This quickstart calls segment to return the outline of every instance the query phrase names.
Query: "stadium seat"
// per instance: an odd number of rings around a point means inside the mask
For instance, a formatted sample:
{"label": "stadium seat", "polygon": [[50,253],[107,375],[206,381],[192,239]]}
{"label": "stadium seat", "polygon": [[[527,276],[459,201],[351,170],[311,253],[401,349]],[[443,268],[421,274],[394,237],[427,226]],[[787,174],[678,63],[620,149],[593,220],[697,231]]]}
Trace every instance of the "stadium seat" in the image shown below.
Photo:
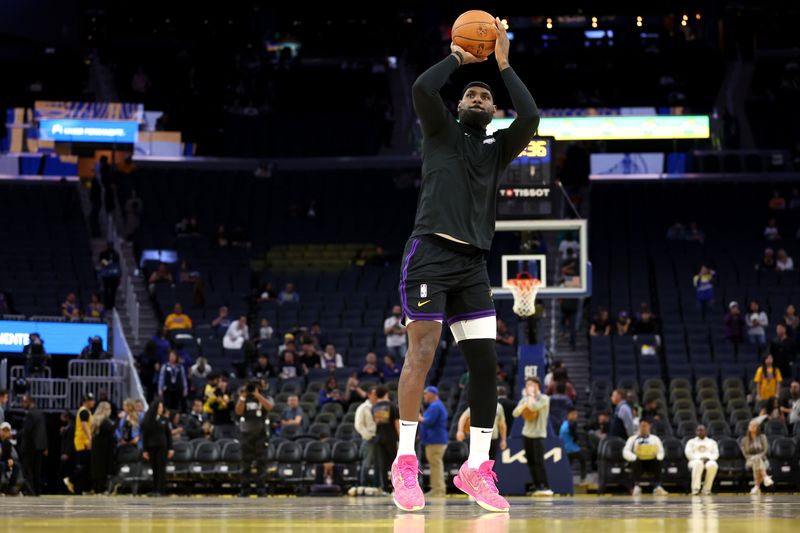
{"label": "stadium seat", "polygon": [[358,433],[355,430],[354,424],[350,423],[341,423],[336,430],[335,437],[342,440],[353,440],[359,437]]}
{"label": "stadium seat", "polygon": [[626,443],[620,437],[609,436],[601,441],[598,451],[598,493],[604,493],[609,486],[627,487],[628,483],[628,477],[625,472],[627,464],[622,455],[622,451]]}
{"label": "stadium seat", "polygon": [[284,441],[277,447],[275,459],[277,463],[276,475],[275,482],[281,485],[284,485],[296,490],[298,485],[302,482],[303,478],[302,462],[303,456],[303,448],[298,442],[290,441]]}
{"label": "stadium seat", "polygon": [[712,421],[706,421],[706,427],[708,436],[715,440],[724,437],[730,437],[730,428],[726,421],[720,420],[714,420]]}
{"label": "stadium seat", "polygon": [[792,439],[785,437],[778,437],[771,441],[769,457],[770,469],[773,479],[776,485],[787,484],[791,485],[795,490],[800,490],[800,467],[798,464],[797,448],[795,443]]}
{"label": "stadium seat", "polygon": [[242,475],[241,462],[241,444],[237,441],[231,441],[222,446],[220,462],[217,463],[215,471],[221,478],[232,478],[238,480],[238,476]]}
{"label": "stadium seat", "polygon": [[306,444],[303,452],[304,470],[303,478],[305,483],[310,484],[315,482],[317,467],[330,460],[330,449],[328,443],[317,441],[313,441]]}
{"label": "stadium seat", "polygon": [[356,443],[351,441],[341,441],[336,443],[333,447],[331,455],[331,459],[339,470],[342,479],[346,485],[354,485],[358,483],[359,479],[359,460],[358,447]]}
{"label": "stadium seat", "polygon": [[667,437],[663,439],[663,444],[665,455],[662,465],[663,470],[662,479],[662,483],[668,486],[670,485],[679,487],[684,492],[689,492],[690,486],[690,474],[688,470],[688,464],[684,452],[684,447],[681,441],[673,437]]}
{"label": "stadium seat", "polygon": [[194,451],[193,461],[190,465],[189,470],[190,474],[194,477],[199,477],[204,479],[212,477],[215,472],[216,463],[220,460],[220,449],[217,443],[212,441],[205,441],[198,444]]}
{"label": "stadium seat", "polygon": [[324,436],[328,437],[332,436],[332,430],[330,425],[324,422],[315,421],[314,423],[310,425],[307,432],[309,436],[318,439],[323,438]]}
{"label": "stadium seat", "polygon": [[729,437],[722,437],[717,440],[719,451],[718,463],[719,467],[716,483],[720,486],[726,486],[735,488],[739,488],[743,481],[745,473],[744,464],[744,459],[741,450],[737,441]]}
{"label": "stadium seat", "polygon": [[122,488],[129,488],[132,494],[137,494],[140,484],[146,479],[143,475],[143,465],[141,457],[141,453],[137,446],[121,446],[117,451],[117,472],[113,483]]}
{"label": "stadium seat", "polygon": [[776,438],[781,437],[788,437],[788,430],[786,424],[780,420],[770,420],[766,422],[766,426],[764,432],[769,440],[771,441]]}

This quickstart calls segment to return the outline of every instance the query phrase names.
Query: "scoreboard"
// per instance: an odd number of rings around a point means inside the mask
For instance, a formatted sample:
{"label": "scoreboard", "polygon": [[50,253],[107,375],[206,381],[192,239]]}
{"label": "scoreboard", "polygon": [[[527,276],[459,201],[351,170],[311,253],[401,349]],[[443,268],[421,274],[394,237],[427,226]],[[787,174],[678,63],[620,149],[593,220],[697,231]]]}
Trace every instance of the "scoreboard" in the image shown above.
{"label": "scoreboard", "polygon": [[553,213],[555,200],[557,192],[552,185],[552,152],[554,139],[550,137],[535,137],[518,157],[514,159],[506,171],[499,179],[497,211],[497,219],[525,219],[543,217],[549,217]]}

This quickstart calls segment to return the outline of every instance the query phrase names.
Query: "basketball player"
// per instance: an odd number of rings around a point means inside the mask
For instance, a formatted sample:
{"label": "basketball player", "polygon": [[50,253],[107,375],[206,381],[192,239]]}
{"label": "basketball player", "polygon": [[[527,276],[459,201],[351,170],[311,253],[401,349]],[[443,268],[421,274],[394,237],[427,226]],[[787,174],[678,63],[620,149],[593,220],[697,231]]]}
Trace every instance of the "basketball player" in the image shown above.
{"label": "basketball player", "polygon": [[425,380],[433,359],[445,318],[466,360],[470,376],[468,398],[471,415],[470,457],[461,467],[453,483],[485,509],[498,512],[508,512],[509,504],[498,492],[489,453],[497,404],[496,389],[496,319],[485,260],[495,231],[495,207],[499,175],[532,139],[539,122],[538,109],[531,95],[509,64],[509,41],[502,23],[496,18],[497,37],[494,56],[518,116],[508,128],[487,136],[486,129],[496,110],[492,88],[477,80],[466,85],[458,104],[458,121],[448,112],[438,92],[458,67],[483,61],[452,43],[450,55],[419,76],[413,87],[413,99],[423,132],[423,175],[414,228],[403,255],[399,291],[409,339],[409,345],[399,384],[400,427],[398,453],[392,466],[393,500],[400,509],[411,512],[422,509],[426,503],[418,482],[418,464],[414,447],[420,403]]}

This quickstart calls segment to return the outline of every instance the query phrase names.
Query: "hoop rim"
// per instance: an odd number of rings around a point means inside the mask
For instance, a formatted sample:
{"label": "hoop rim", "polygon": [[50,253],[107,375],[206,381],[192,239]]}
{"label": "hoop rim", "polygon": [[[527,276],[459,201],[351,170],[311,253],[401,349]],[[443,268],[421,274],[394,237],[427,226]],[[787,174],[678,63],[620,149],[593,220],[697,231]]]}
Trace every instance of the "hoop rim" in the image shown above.
{"label": "hoop rim", "polygon": [[509,279],[507,281],[508,284],[513,287],[519,286],[524,287],[539,287],[542,282],[540,279],[534,277],[528,272],[523,271],[519,272],[515,278]]}

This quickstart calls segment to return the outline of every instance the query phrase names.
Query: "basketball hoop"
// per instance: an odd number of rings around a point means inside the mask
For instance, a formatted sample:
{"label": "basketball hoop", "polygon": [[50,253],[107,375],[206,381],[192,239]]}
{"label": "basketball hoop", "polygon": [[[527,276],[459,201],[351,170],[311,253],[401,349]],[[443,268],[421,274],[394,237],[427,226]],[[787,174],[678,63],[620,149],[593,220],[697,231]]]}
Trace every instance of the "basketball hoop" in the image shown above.
{"label": "basketball hoop", "polygon": [[519,272],[515,278],[507,280],[507,282],[514,299],[513,311],[519,316],[523,318],[535,315],[535,299],[541,286],[541,281],[533,277],[527,272]]}

